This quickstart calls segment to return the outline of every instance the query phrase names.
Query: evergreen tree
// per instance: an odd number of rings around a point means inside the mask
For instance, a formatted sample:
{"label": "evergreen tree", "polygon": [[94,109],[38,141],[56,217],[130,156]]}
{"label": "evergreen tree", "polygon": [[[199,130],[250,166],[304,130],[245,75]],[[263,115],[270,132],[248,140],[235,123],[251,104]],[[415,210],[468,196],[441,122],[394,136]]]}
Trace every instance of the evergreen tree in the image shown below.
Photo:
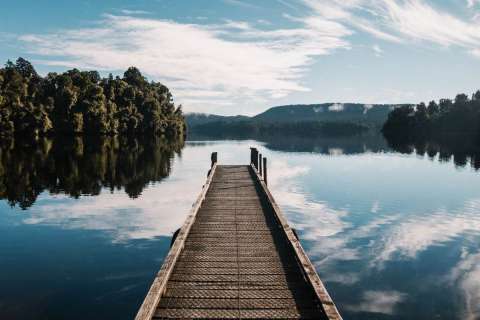
{"label": "evergreen tree", "polygon": [[83,71],[73,69],[61,74],[50,73],[44,78],[40,77],[29,61],[19,57],[14,65],[10,60],[0,70],[0,136],[25,135],[36,136],[53,134],[124,135],[174,135],[183,136],[185,132],[185,122],[180,108],[176,108],[172,101],[172,96],[167,87],[159,83],[153,82],[149,83],[137,68],[130,66],[121,79],[110,74],[107,78],[102,79],[97,71]]}

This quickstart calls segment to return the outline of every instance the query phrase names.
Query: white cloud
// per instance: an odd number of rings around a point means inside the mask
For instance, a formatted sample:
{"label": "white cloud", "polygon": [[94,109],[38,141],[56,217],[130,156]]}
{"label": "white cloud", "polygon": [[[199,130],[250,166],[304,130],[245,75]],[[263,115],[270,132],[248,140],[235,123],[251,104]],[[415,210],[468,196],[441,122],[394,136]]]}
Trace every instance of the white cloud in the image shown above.
{"label": "white cloud", "polygon": [[298,7],[295,6],[290,3],[289,1],[285,0],[277,0],[277,2],[286,7],[293,10],[297,11],[299,10]]}
{"label": "white cloud", "polygon": [[[324,0],[320,1],[310,0],[303,0],[303,2],[315,11],[317,15],[327,18],[366,32],[380,39],[395,42],[402,42],[411,40],[418,41],[424,41],[444,46],[450,46],[454,45],[469,49],[480,46],[480,25],[465,18],[457,17],[445,9],[440,9],[420,0],[405,0],[401,1],[387,0],[352,0],[348,1],[334,0]],[[477,0],[468,0],[469,6],[473,6]]]}
{"label": "white cloud", "polygon": [[[462,17],[431,1],[411,0],[300,0],[292,5],[291,1],[277,0],[284,8],[295,9],[295,17],[289,14],[283,14],[296,27],[284,28],[274,28],[271,22],[261,19],[248,22],[227,20],[223,23],[186,24],[168,20],[147,19],[136,15],[147,13],[140,10],[122,10],[124,16],[105,15],[103,21],[97,21],[97,27],[66,30],[45,34],[28,34],[20,37],[30,52],[41,56],[37,61],[48,65],[97,69],[118,72],[132,65],[137,66],[153,79],[162,81],[172,89],[177,102],[185,104],[186,111],[211,111],[227,105],[243,106],[285,97],[292,93],[310,91],[303,79],[316,59],[322,55],[330,54],[338,49],[351,49],[350,38],[359,33],[366,33],[377,39],[402,45],[410,45],[418,43],[446,47],[459,47],[476,57],[480,56],[480,23],[474,18]],[[226,4],[253,9],[260,9],[254,1],[223,0]],[[215,99],[191,96],[192,92],[202,91],[217,92]],[[383,50],[381,44],[368,44],[377,56],[381,56]],[[409,97],[387,95],[387,101],[402,102]],[[367,102],[385,102],[382,97],[374,97]],[[469,0],[467,4],[473,7],[478,0]]]}
{"label": "white cloud", "polygon": [[369,110],[374,107],[373,106],[372,104],[366,104],[365,103],[364,108],[363,114],[366,114],[368,111]]}
{"label": "white cloud", "polygon": [[464,247],[462,254],[461,259],[457,265],[452,270],[449,276],[451,282],[458,285],[462,291],[465,301],[465,308],[464,313],[459,317],[466,320],[474,320],[480,318],[480,253],[471,253],[466,249]]}
{"label": "white cloud", "polygon": [[[100,196],[83,196],[78,199],[73,199],[65,195],[59,195],[51,196],[46,193],[41,195],[33,206],[21,217],[24,224],[50,225],[65,229],[96,230],[110,237],[113,242],[124,242],[134,239],[151,239],[162,236],[170,236],[183,225],[186,217],[189,213],[193,203],[200,192],[205,179],[206,172],[209,167],[209,159],[204,157],[209,152],[205,152],[205,148],[220,151],[224,150],[222,145],[211,147],[203,144],[201,149],[192,146],[182,149],[182,157],[195,160],[186,161],[176,155],[173,165],[171,175],[160,183],[151,184],[145,188],[139,198],[132,199],[122,190],[117,190],[112,194],[105,188]],[[221,162],[233,161],[226,158],[227,150]]]}
{"label": "white cloud", "polygon": [[334,272],[327,274],[327,276],[323,277],[322,276],[323,281],[328,282],[332,282],[339,283],[343,285],[352,285],[356,283],[360,280],[360,275],[356,273],[345,273]]}
{"label": "white cloud", "polygon": [[399,258],[414,259],[418,253],[423,251],[434,245],[441,246],[459,236],[471,232],[480,233],[480,218],[478,215],[480,208],[480,200],[474,199],[465,203],[464,207],[454,212],[449,212],[445,210],[440,210],[435,213],[423,216],[415,216],[396,223],[384,236],[374,249],[376,258],[372,262],[382,268],[383,262]]}
{"label": "white cloud", "polygon": [[122,9],[121,12],[122,14],[129,15],[140,15],[151,14],[147,11],[141,10],[136,10]]}
{"label": "white cloud", "polygon": [[396,291],[365,291],[363,294],[362,300],[359,304],[346,306],[347,309],[358,312],[380,313],[382,314],[393,315],[395,307],[400,303],[405,300],[406,294]]}
{"label": "white cloud", "polygon": [[252,4],[245,1],[235,0],[223,0],[224,3],[235,6],[251,9],[258,9],[258,7],[257,6]]}
{"label": "white cloud", "polygon": [[[117,191],[111,194],[105,189],[101,197],[90,197],[86,196],[76,200],[56,196],[54,200],[50,199],[46,204],[41,196],[36,204],[30,211],[30,216],[24,219],[22,223],[60,226],[65,229],[101,230],[109,234],[114,242],[136,239],[146,239],[161,236],[170,236],[175,230],[181,226],[188,212],[189,207],[193,201],[187,197],[175,197],[172,189],[167,200],[162,194],[160,190],[165,188],[154,188],[145,190],[141,201],[128,198],[124,191]],[[186,193],[195,193],[194,189],[187,189]],[[163,208],[159,212],[158,208]]]}
{"label": "white cloud", "polygon": [[22,35],[19,39],[25,43],[31,52],[49,58],[41,60],[44,64],[51,65],[104,70],[122,70],[134,64],[152,78],[162,81],[172,89],[177,102],[182,103],[185,97],[190,97],[191,104],[186,106],[188,111],[194,111],[197,106],[208,105],[212,102],[199,97],[192,101],[190,93],[204,91],[217,93],[216,103],[221,105],[225,101],[249,101],[261,99],[282,97],[292,92],[298,92],[310,90],[300,82],[312,61],[312,56],[330,54],[335,49],[348,48],[348,43],[343,38],[351,33],[339,23],[317,18],[308,19],[298,28],[267,30],[256,29],[246,22],[228,21],[223,24],[208,25],[184,24],[166,20],[159,20],[128,16],[105,15],[104,20],[100,22],[97,27],[58,31],[50,34],[32,34]]}
{"label": "white cloud", "polygon": [[344,106],[343,104],[337,103],[338,104],[334,104],[328,107],[328,110],[334,112],[339,112],[344,110]]}
{"label": "white cloud", "polygon": [[470,8],[471,8],[480,3],[480,0],[466,0],[467,4],[467,7]]}
{"label": "white cloud", "polygon": [[310,168],[302,166],[293,166],[284,161],[278,160],[273,160],[269,169],[271,178],[269,182],[269,186],[273,191],[278,202],[289,214],[289,220],[295,228],[302,231],[302,239],[309,240],[316,240],[320,237],[325,237],[335,235],[349,225],[340,219],[347,214],[345,211],[336,210],[329,208],[326,204],[309,199],[307,195],[302,192],[296,184],[289,183],[294,179],[308,174]]}
{"label": "white cloud", "polygon": [[404,41],[399,37],[392,34],[378,29],[371,23],[362,19],[358,19],[356,20],[352,20],[350,23],[355,27],[361,30],[370,34],[379,39],[397,43],[400,43]]}
{"label": "white cloud", "polygon": [[478,58],[480,58],[480,48],[475,48],[477,49],[472,49],[470,52],[472,55]]}
{"label": "white cloud", "polygon": [[375,56],[379,57],[382,56],[383,52],[383,51],[380,47],[380,46],[376,44],[372,46],[372,48],[374,52]]}
{"label": "white cloud", "polygon": [[[347,248],[345,239],[341,235],[342,231],[351,226],[350,223],[341,220],[349,213],[346,211],[333,209],[328,204],[311,199],[295,181],[301,177],[309,174],[310,169],[308,167],[291,165],[286,162],[281,160],[273,160],[270,167],[271,177],[269,186],[274,194],[276,199],[279,204],[287,214],[289,222],[301,235],[302,241],[310,241],[312,245],[309,246],[308,253],[315,265],[319,265],[338,260],[354,260],[358,259],[358,253],[356,249]],[[334,281],[338,282],[343,281],[355,281],[352,279],[342,279],[336,278]]]}

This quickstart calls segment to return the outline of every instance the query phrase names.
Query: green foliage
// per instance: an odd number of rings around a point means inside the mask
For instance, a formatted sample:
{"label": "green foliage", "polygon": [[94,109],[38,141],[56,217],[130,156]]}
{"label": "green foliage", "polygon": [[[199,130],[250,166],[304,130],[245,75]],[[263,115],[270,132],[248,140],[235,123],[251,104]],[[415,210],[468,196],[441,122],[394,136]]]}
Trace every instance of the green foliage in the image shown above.
{"label": "green foliage", "polygon": [[425,138],[444,137],[448,135],[461,135],[468,139],[474,140],[480,143],[480,91],[476,91],[471,98],[464,94],[458,94],[453,101],[449,99],[441,99],[438,104],[434,101],[431,101],[427,108],[423,102],[415,106],[407,105],[394,109],[389,115],[387,120],[384,125],[382,131],[387,138],[396,140],[411,141],[421,138]]}
{"label": "green foliage", "polygon": [[122,78],[110,76],[102,79],[97,71],[80,71],[76,69],[70,70],[62,74],[50,73],[44,78],[39,76],[32,65],[26,59],[20,58],[14,63],[8,61],[0,71],[0,136],[26,135],[35,137],[54,134],[123,135],[154,135],[183,136],[185,132],[185,121],[180,107],[176,108],[172,101],[172,96],[167,87],[159,83],[147,81],[137,68],[132,67],[127,70]]}
{"label": "green foliage", "polygon": [[331,122],[309,121],[303,121],[287,123],[283,122],[273,123],[267,123],[256,121],[215,121],[195,126],[192,131],[198,135],[221,137],[228,138],[232,137],[241,138],[256,138],[268,136],[282,135],[287,135],[301,137],[324,136],[350,136],[365,133],[369,130],[369,127],[363,124],[348,122]]}

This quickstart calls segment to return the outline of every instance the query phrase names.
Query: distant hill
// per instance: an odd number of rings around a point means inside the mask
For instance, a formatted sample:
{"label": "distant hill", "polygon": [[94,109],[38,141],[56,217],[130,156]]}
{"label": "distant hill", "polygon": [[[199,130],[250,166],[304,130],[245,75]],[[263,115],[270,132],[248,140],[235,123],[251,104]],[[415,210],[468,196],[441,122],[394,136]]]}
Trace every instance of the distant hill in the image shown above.
{"label": "distant hill", "polygon": [[326,103],[322,104],[312,104],[286,105],[273,107],[259,114],[252,117],[238,115],[236,116],[223,116],[210,114],[196,113],[190,113],[186,114],[186,118],[187,124],[191,127],[212,122],[231,122],[242,121],[271,122],[296,122],[311,121],[334,122],[338,121],[345,122],[359,122],[382,125],[386,120],[389,112],[398,105],[377,104],[339,103]]}
{"label": "distant hill", "polygon": [[322,104],[302,105],[289,105],[273,107],[253,117],[251,120],[263,122],[294,122],[311,121],[334,122],[360,122],[366,124],[382,125],[386,120],[389,113],[396,105],[380,105],[345,103],[346,104],[334,103],[326,103]]}
{"label": "distant hill", "polygon": [[185,116],[185,121],[186,119],[187,126],[191,128],[199,125],[203,125],[207,123],[216,122],[230,122],[246,120],[250,120],[251,118],[247,116],[238,115],[236,116],[223,116],[211,114],[197,113],[187,113]]}
{"label": "distant hill", "polygon": [[300,105],[289,105],[272,107],[264,112],[252,117],[246,116],[225,116],[195,113],[186,114],[186,120],[190,133],[208,135],[226,135],[230,137],[235,135],[248,136],[268,135],[275,131],[304,136],[311,134],[316,136],[325,134],[348,135],[360,134],[369,129],[379,130],[386,120],[390,111],[398,105],[365,104],[347,103],[343,104],[337,103],[326,103],[322,104]]}

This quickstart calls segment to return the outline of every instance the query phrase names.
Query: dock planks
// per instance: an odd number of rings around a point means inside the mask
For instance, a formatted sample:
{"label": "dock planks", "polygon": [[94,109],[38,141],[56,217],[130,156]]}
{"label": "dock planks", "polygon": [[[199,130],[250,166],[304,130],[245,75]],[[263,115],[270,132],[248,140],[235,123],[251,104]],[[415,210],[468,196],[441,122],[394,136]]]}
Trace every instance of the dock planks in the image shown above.
{"label": "dock planks", "polygon": [[227,166],[214,164],[206,184],[179,234],[137,315],[136,320],[159,319],[342,319],[311,264],[261,178],[253,166]]}

